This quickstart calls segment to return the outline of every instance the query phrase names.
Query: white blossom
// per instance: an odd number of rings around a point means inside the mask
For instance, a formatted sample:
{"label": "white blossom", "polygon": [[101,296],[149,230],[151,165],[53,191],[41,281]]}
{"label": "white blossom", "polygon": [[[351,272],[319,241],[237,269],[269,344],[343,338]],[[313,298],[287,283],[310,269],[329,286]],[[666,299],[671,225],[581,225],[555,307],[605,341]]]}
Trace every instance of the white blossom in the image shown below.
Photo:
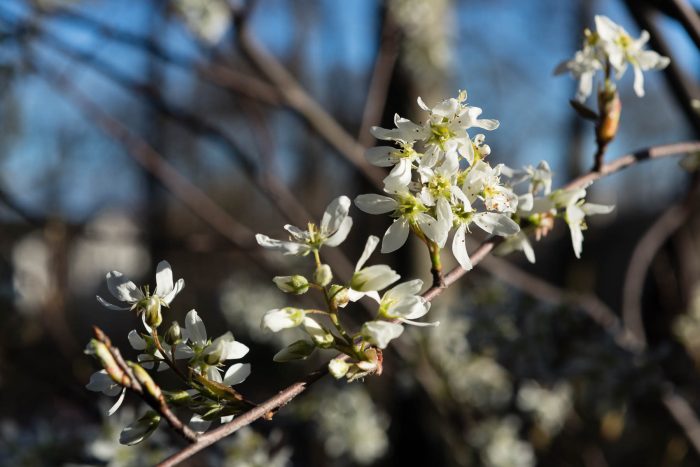
{"label": "white blossom", "polygon": [[111,294],[120,301],[129,305],[127,306],[119,306],[111,304],[98,295],[97,298],[98,302],[107,308],[113,310],[125,310],[134,309],[144,304],[144,301],[151,297],[156,297],[160,303],[168,307],[176,295],[183,289],[185,284],[183,279],[179,279],[177,282],[173,283],[173,278],[171,266],[167,261],[162,261],[157,265],[156,276],[156,288],[153,294],[149,295],[139,288],[130,280],[118,271],[112,271],[106,274],[107,285]]}
{"label": "white blossom", "polygon": [[332,201],[326,209],[318,227],[313,223],[309,223],[306,230],[289,224],[283,226],[290,235],[289,241],[277,240],[262,234],[256,234],[256,240],[260,246],[280,252],[286,255],[298,255],[303,256],[308,254],[312,251],[317,250],[323,245],[334,247],[340,245],[346,238],[352,226],[352,218],[348,216],[349,208],[351,203],[349,197],[341,196]]}

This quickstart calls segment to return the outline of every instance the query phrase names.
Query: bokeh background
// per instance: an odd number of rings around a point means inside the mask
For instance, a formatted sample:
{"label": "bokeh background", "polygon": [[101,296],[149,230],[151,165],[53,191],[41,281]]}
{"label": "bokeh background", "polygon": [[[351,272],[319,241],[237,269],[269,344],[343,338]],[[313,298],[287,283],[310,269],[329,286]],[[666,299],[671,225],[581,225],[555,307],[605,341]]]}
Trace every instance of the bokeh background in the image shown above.
{"label": "bokeh background", "polygon": [[[547,159],[555,173],[555,187],[590,169],[594,147],[593,125],[578,118],[568,104],[577,84],[568,77],[553,77],[553,68],[579,48],[584,27],[593,25],[593,14],[605,14],[637,36],[642,27],[652,31],[654,49],[672,58],[672,68],[646,75],[646,98],[633,96],[630,75],[620,85],[623,109],[620,133],[607,153],[610,158],[646,147],[697,138],[700,119],[693,109],[700,73],[698,1],[604,0],[385,0],[262,0],[255,2],[215,0],[1,0],[0,11],[0,465],[152,465],[183,444],[165,428],[137,447],[118,446],[118,434],[143,409],[134,397],[112,418],[105,415],[110,400],[83,388],[97,364],[82,352],[96,323],[129,355],[126,333],[140,324],[134,315],[103,310],[94,297],[107,294],[104,273],[118,269],[140,284],[153,283],[155,264],[165,258],[187,285],[165,318],[181,320],[189,309],[196,308],[213,336],[229,330],[251,347],[252,376],[239,388],[250,400],[261,401],[318,366],[324,358],[279,366],[270,358],[295,335],[260,333],[259,319],[267,309],[291,303],[269,279],[307,267],[305,263],[259,251],[252,236],[256,231],[280,238],[284,223],[302,224],[319,217],[332,197],[374,192],[361,154],[375,143],[368,131],[372,125],[390,126],[395,112],[418,119],[416,96],[431,104],[466,89],[471,103],[502,124],[487,136],[494,161],[517,167]],[[262,421],[191,459],[188,465],[275,466],[437,465],[452,466],[700,466],[696,411],[700,410],[700,228],[692,176],[670,159],[646,163],[601,181],[589,190],[589,200],[618,206],[612,214],[591,219],[581,261],[574,258],[564,224],[536,245],[537,263],[531,266],[518,255],[486,261],[433,304],[431,314],[443,325],[408,333],[385,356],[385,374],[352,384],[322,381],[268,422]],[[341,252],[327,257],[345,279],[368,234],[381,235],[390,220],[352,210],[356,225]],[[382,262],[389,262],[405,277],[427,277],[426,255],[416,241]],[[649,347],[634,351],[620,336],[616,315],[645,330]]]}

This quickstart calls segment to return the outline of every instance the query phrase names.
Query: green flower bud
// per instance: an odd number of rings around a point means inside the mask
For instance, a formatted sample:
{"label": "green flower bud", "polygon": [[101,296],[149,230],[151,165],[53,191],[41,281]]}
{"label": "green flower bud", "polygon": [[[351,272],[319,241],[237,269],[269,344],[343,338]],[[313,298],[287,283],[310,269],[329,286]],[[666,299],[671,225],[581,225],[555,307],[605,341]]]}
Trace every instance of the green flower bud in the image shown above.
{"label": "green flower bud", "polygon": [[164,338],[166,343],[170,345],[176,345],[182,341],[182,334],[181,329],[178,322],[174,321],[166,333]]}
{"label": "green flower bud", "polygon": [[281,291],[298,295],[306,293],[308,291],[309,285],[308,281],[303,275],[294,275],[292,276],[277,276],[273,278],[274,282]]}
{"label": "green flower bud", "polygon": [[348,372],[350,368],[350,364],[343,359],[336,358],[329,361],[328,368],[329,372],[334,378],[339,379],[343,378]]}
{"label": "green flower bud", "polygon": [[315,283],[323,287],[324,287],[330,283],[333,277],[332,270],[328,264],[322,264],[316,268],[313,279]]}
{"label": "green flower bud", "polygon": [[332,304],[336,308],[340,308],[345,306],[349,301],[349,296],[348,289],[340,285],[335,284],[331,286],[329,294]]}
{"label": "green flower bud", "polygon": [[144,300],[140,307],[140,311],[143,311],[145,314],[145,319],[147,325],[153,328],[157,328],[162,322],[161,305],[160,299],[156,296],[151,296]]}

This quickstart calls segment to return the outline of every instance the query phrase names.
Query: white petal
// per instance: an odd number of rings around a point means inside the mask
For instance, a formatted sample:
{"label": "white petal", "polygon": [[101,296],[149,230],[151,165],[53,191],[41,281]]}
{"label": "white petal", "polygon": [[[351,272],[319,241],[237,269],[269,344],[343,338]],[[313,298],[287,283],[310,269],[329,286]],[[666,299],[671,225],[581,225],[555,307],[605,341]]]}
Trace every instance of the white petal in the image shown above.
{"label": "white petal", "polygon": [[247,363],[238,363],[230,366],[227,370],[223,378],[223,383],[227,385],[231,386],[242,383],[249,376],[251,372],[251,365]]}
{"label": "white petal", "polygon": [[399,324],[386,321],[371,321],[365,323],[362,327],[362,335],[372,344],[382,349],[386,348],[386,347],[390,341],[400,336],[403,332],[403,326]]}
{"label": "white petal", "polygon": [[244,344],[237,341],[225,342],[224,351],[221,360],[226,360],[239,359],[246,355],[249,351],[249,348]]}
{"label": "white petal", "polygon": [[397,285],[385,293],[384,298],[394,299],[398,299],[406,296],[417,295],[420,291],[423,285],[423,281],[420,279],[415,279],[413,280],[407,281]]}
{"label": "white petal", "polygon": [[121,389],[121,391],[120,396],[110,409],[108,410],[107,415],[110,416],[114,414],[122,404],[125,397],[126,392],[126,388],[125,387]]}
{"label": "white petal", "polygon": [[324,212],[320,225],[321,234],[325,236],[336,232],[345,220],[348,214],[351,201],[347,196],[341,196],[334,199],[328,206]]}
{"label": "white petal", "polygon": [[329,237],[324,241],[324,244],[331,247],[335,247],[341,244],[347,237],[353,225],[353,221],[351,217],[347,216],[343,221],[335,233]]}
{"label": "white petal", "polygon": [[503,236],[512,235],[520,231],[519,225],[515,222],[507,215],[499,213],[480,213],[474,216],[474,222],[483,230],[491,234]]}
{"label": "white petal", "polygon": [[382,242],[381,253],[389,253],[398,249],[403,246],[407,239],[409,234],[409,226],[408,221],[404,218],[400,218],[395,221],[392,224],[385,233]]}
{"label": "white petal", "polygon": [[644,78],[642,70],[638,65],[633,66],[634,76],[634,88],[635,94],[639,97],[643,97],[645,93],[644,90]]}
{"label": "white petal", "polygon": [[149,411],[143,416],[131,424],[124,428],[120,434],[119,440],[119,444],[131,446],[139,443],[148,438],[159,425],[160,421],[160,416],[153,411]]}
{"label": "white petal", "polygon": [[392,198],[375,194],[364,194],[356,197],[354,202],[359,209],[370,214],[382,214],[390,212],[394,210],[398,207],[398,203]]}
{"label": "white petal", "polygon": [[157,265],[156,276],[156,286],[155,295],[158,295],[160,297],[164,297],[170,293],[173,289],[173,279],[172,270],[170,264],[166,261],[162,261]]}
{"label": "white petal", "polygon": [[196,311],[193,309],[188,312],[185,319],[185,327],[187,331],[187,334],[191,342],[201,345],[205,344],[207,340],[207,334],[205,326],[203,322]]}
{"label": "white petal", "polygon": [[112,295],[121,301],[132,303],[136,302],[144,297],[143,292],[137,288],[135,284],[118,271],[112,271],[106,274],[107,285]]}
{"label": "white petal", "polygon": [[274,239],[262,234],[256,234],[256,241],[260,246],[280,252],[286,255],[300,255],[308,253],[311,249],[308,245],[300,243],[287,241],[282,241]]}
{"label": "white petal", "polygon": [[421,213],[416,216],[416,222],[424,234],[430,239],[436,242],[441,248],[445,244],[451,224],[449,226],[443,222],[439,222],[431,216],[425,213]]}
{"label": "white petal", "polygon": [[144,350],[146,347],[146,342],[136,330],[131,330],[128,335],[128,339],[131,346],[136,350]]}
{"label": "white petal", "polygon": [[396,148],[388,146],[380,146],[371,148],[366,152],[365,156],[369,163],[376,166],[384,167],[388,167],[392,166],[396,163],[394,158],[392,158],[392,154],[398,150]]}
{"label": "white petal", "polygon": [[463,269],[467,270],[471,270],[473,266],[467,253],[465,236],[466,230],[466,225],[462,225],[456,230],[452,244],[452,252],[455,258]]}
{"label": "white petal", "polygon": [[202,433],[206,431],[211,425],[211,421],[204,420],[201,416],[197,414],[193,414],[189,421],[188,426],[194,431],[198,433]]}
{"label": "white petal", "polygon": [[175,297],[184,287],[185,283],[184,279],[180,278],[175,284],[172,290],[166,295],[161,297],[165,303],[169,305]]}
{"label": "white petal", "polygon": [[379,242],[379,238],[371,234],[368,238],[366,243],[362,254],[356,265],[355,270],[356,272],[363,267],[365,263],[369,258],[376,248]]}
{"label": "white petal", "polygon": [[585,203],[581,208],[586,215],[607,214],[614,210],[615,206],[613,205],[605,205],[590,203]]}
{"label": "white petal", "polygon": [[128,310],[131,308],[129,307],[122,307],[114,305],[106,301],[101,297],[98,294],[96,297],[98,302],[105,307],[111,310],[119,311]]}
{"label": "white petal", "polygon": [[392,269],[386,265],[373,265],[362,269],[354,274],[351,280],[351,288],[362,292],[382,290],[398,280],[401,277]]}

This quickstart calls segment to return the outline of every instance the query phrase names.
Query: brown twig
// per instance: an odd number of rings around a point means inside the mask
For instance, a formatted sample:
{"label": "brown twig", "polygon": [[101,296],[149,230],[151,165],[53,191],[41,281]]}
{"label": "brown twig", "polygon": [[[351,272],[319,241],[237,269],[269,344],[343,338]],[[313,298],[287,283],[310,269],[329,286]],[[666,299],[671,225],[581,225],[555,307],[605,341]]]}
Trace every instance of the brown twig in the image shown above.
{"label": "brown twig", "polygon": [[693,203],[700,189],[700,180],[695,176],[692,187],[686,196],[683,202],[669,208],[660,216],[644,234],[634,248],[625,276],[623,288],[623,295],[622,316],[626,327],[632,331],[637,339],[646,345],[646,335],[644,328],[642,314],[642,293],[648,270],[658,251],[664,244],[679,228],[683,226],[692,212]]}
{"label": "brown twig", "polygon": [[371,126],[379,123],[385,106],[392,74],[399,54],[399,31],[389,11],[386,7],[384,11],[385,17],[382,32],[381,41],[370,80],[369,86],[357,139],[364,148],[373,145],[373,138],[370,131]]}
{"label": "brown twig", "polygon": [[238,12],[234,15],[239,47],[244,54],[263,75],[273,83],[284,99],[284,103],[305,119],[310,126],[358,170],[376,187],[380,189],[383,187],[382,181],[385,175],[383,171],[368,163],[364,158],[364,148],[324,109],[306,91],[285,67],[262,47],[249,32],[246,19],[248,15]]}
{"label": "brown twig", "polygon": [[206,447],[215,443],[227,436],[259,419],[264,417],[282,407],[304,391],[310,385],[317,381],[327,373],[327,369],[324,367],[320,370],[310,374],[302,380],[294,383],[263,403],[239,416],[229,423],[221,426],[205,434],[198,437],[196,441],[162,462],[158,464],[158,467],[168,467],[173,466],[185,460]]}

